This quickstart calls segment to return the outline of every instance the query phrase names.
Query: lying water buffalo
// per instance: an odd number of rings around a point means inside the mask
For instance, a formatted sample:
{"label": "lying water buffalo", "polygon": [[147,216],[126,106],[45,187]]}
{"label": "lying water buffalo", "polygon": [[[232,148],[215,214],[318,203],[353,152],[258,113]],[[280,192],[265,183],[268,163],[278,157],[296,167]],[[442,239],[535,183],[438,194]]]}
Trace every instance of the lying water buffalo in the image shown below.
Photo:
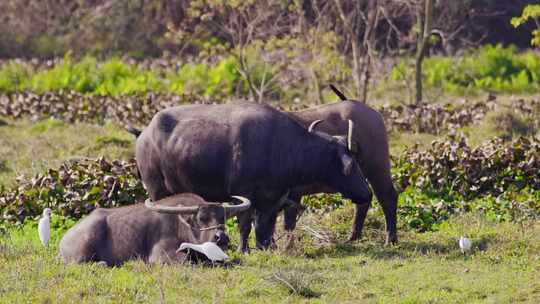
{"label": "lying water buffalo", "polygon": [[[354,122],[352,141],[354,155],[367,179],[371,185],[383,209],[386,221],[387,236],[386,243],[397,243],[396,220],[397,194],[392,182],[390,168],[389,151],[387,135],[383,119],[377,111],[358,101],[349,100],[333,86],[330,86],[342,101],[296,112],[285,112],[291,117],[306,127],[314,121],[320,121],[316,129],[332,135],[340,135],[347,130],[349,120]],[[355,240],[360,237],[365,218],[370,206],[369,202],[357,202],[353,200],[356,209],[354,222],[350,240]],[[289,198],[298,203],[303,195],[324,192],[337,192],[320,185],[311,185],[291,190]],[[285,229],[290,232],[295,229],[299,204],[285,209]]]}
{"label": "lying water buffalo", "polygon": [[[132,128],[131,132],[138,136],[136,147],[136,157],[139,171],[143,182],[152,199],[157,200],[175,193],[193,192],[210,201],[221,201],[235,193],[248,197],[252,202],[255,212],[255,230],[258,249],[270,246],[278,212],[282,209],[286,200],[282,199],[289,189],[301,185],[319,184],[329,186],[355,202],[369,202],[372,196],[361,170],[345,144],[325,133],[311,132],[287,115],[268,106],[251,103],[238,103],[219,105],[189,105],[170,108],[157,113],[142,133]],[[240,231],[241,237],[240,250],[246,251],[248,237],[251,229],[250,214],[241,218]]]}
{"label": "lying water buffalo", "polygon": [[146,203],[111,209],[97,209],[70,229],[61,239],[59,256],[63,261],[71,263],[96,262],[104,262],[109,266],[118,265],[130,259],[139,258],[149,262],[168,263],[182,262],[187,258],[186,254],[177,251],[181,243],[187,242],[194,243],[215,242],[221,249],[226,249],[229,240],[224,231],[224,222],[226,218],[250,208],[250,201],[242,197],[233,197],[243,202],[238,205],[208,203],[198,196],[190,193],[184,193],[165,198],[154,203],[147,199]]}

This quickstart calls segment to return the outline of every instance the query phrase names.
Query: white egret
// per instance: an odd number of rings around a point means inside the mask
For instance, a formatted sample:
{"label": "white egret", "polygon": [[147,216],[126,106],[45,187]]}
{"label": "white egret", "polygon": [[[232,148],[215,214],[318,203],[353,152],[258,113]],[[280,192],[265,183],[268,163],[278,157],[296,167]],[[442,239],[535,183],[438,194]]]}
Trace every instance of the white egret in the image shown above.
{"label": "white egret", "polygon": [[223,252],[219,246],[212,242],[206,242],[202,244],[182,243],[177,251],[177,252],[182,251],[187,249],[191,249],[201,253],[205,255],[209,259],[213,262],[218,261],[223,261],[229,257]]}
{"label": "white egret", "polygon": [[39,221],[38,228],[39,237],[43,245],[47,247],[50,239],[50,221],[51,209],[46,207],[43,211],[42,217]]}
{"label": "white egret", "polygon": [[468,238],[461,236],[459,240],[459,246],[463,254],[471,249],[472,242],[471,244],[471,242]]}

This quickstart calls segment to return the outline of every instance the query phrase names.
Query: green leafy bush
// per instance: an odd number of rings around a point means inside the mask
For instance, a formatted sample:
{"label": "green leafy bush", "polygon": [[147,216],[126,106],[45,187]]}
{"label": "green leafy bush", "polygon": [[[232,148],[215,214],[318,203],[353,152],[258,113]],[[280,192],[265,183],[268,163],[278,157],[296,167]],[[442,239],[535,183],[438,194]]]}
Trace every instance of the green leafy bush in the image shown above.
{"label": "green leafy bush", "polygon": [[[424,71],[425,83],[428,88],[440,88],[445,92],[453,94],[469,93],[480,90],[485,91],[515,93],[534,93],[540,88],[540,58],[533,51],[518,53],[515,47],[508,47],[487,45],[476,51],[470,51],[460,58],[437,57],[426,58],[423,67]],[[406,62],[402,62],[391,71],[389,79],[400,82],[408,81],[409,75],[413,75],[411,67]]]}
{"label": "green leafy bush", "polygon": [[393,176],[395,184],[401,194],[399,200],[399,215],[409,227],[423,231],[436,229],[439,224],[453,214],[468,212],[480,212],[497,221],[514,220],[524,217],[540,217],[540,207],[540,138],[521,138],[505,145],[501,139],[494,139],[485,143],[474,149],[467,145],[464,139],[437,140],[432,143],[432,148],[425,151],[420,151],[414,147],[406,151],[394,160],[395,168]]}
{"label": "green leafy bush", "polygon": [[469,200],[465,199],[457,193],[453,195],[443,196],[439,196],[432,193],[427,193],[413,186],[408,186],[400,195],[398,203],[398,213],[399,221],[407,227],[419,231],[429,231],[438,230],[440,225],[454,215],[467,213],[470,212],[483,214],[489,219],[497,222],[506,221],[515,221],[534,220],[540,218],[540,190],[532,191],[529,189],[524,189],[520,191],[506,191],[497,196],[489,194]]}
{"label": "green leafy bush", "polygon": [[0,70],[0,91],[19,91],[24,89],[29,86],[27,82],[30,78],[31,71],[30,67],[19,62],[11,61],[2,66]]}
{"label": "green leafy bush", "polygon": [[97,82],[95,90],[86,93],[96,93],[105,96],[131,95],[139,93],[151,92],[160,92],[164,91],[164,85],[163,80],[160,80],[155,72],[151,71],[143,71],[134,66],[128,65],[117,58],[113,58],[101,65],[97,74]]}
{"label": "green leafy bush", "polygon": [[536,46],[540,46],[540,23],[538,22],[540,17],[540,4],[531,4],[525,6],[521,16],[512,18],[511,23],[516,28],[523,24],[524,24],[531,20],[534,20],[536,24],[536,29],[532,31],[531,45]]}
{"label": "green leafy bush", "polygon": [[302,200],[302,204],[306,206],[309,211],[323,213],[340,208],[344,205],[344,200],[340,194],[318,194],[314,195],[305,196]]}
{"label": "green leafy bush", "polygon": [[170,62],[166,62],[168,65],[157,68],[143,64],[129,64],[118,58],[113,58],[99,63],[95,57],[87,56],[75,63],[68,53],[61,61],[55,62],[51,68],[46,64],[26,64],[9,61],[0,67],[0,92],[18,92],[29,90],[40,94],[48,92],[72,91],[88,95],[111,96],[127,96],[148,93],[148,92],[161,93],[172,92],[178,94],[194,94],[219,101],[230,97],[233,93],[236,86],[240,80],[236,71],[236,60],[232,57],[225,58],[212,65],[201,63],[187,63],[178,68]]}
{"label": "green leafy bush", "polygon": [[190,95],[160,94],[148,93],[143,95],[121,96],[115,97],[87,95],[71,91],[62,91],[55,93],[36,94],[32,93],[16,93],[0,94],[0,115],[16,118],[29,117],[33,119],[42,119],[51,117],[71,123],[76,122],[102,123],[109,121],[119,124],[147,124],[156,112],[167,107],[175,106],[185,103],[194,103],[201,102],[195,97]]}
{"label": "green leafy bush", "polygon": [[18,186],[11,189],[3,189],[0,193],[0,214],[2,222],[21,224],[28,218],[35,219],[41,215],[43,208],[48,207],[53,209],[54,213],[70,218],[77,219],[98,207],[116,207],[136,203],[145,198],[146,193],[137,175],[135,161],[108,161],[103,158],[93,160],[88,159],[66,162],[57,169],[50,169],[46,172],[33,177],[29,179],[22,177],[17,180]]}
{"label": "green leafy bush", "polygon": [[481,121],[489,111],[493,110],[497,105],[493,102],[459,103],[450,102],[445,104],[428,104],[424,103],[417,105],[384,105],[378,109],[385,121],[386,128],[390,131],[412,131],[425,133],[438,134],[459,128]]}
{"label": "green leafy bush", "polygon": [[437,140],[432,143],[432,148],[425,151],[419,151],[414,147],[406,151],[394,160],[396,170],[393,177],[398,187],[403,190],[410,186],[420,189],[424,192],[443,197],[459,196],[469,200],[488,195],[498,196],[507,191],[519,191],[523,189],[540,190],[540,158],[540,140],[536,138],[526,138],[522,137],[506,145],[498,138],[489,141],[474,149],[468,146],[464,138],[445,141]]}
{"label": "green leafy bush", "polygon": [[239,78],[236,68],[236,60],[231,56],[220,61],[216,66],[212,67],[202,63],[189,63],[182,66],[178,72],[169,72],[167,78],[170,84],[167,90],[179,94],[189,94],[200,95],[209,98],[214,98],[217,100],[225,99],[233,94]]}

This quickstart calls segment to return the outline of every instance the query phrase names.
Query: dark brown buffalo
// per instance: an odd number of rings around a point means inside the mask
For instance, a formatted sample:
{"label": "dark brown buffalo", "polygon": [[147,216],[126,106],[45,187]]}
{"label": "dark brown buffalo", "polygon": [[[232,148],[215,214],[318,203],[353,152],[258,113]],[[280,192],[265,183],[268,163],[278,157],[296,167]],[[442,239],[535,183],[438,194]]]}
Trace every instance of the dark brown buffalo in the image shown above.
{"label": "dark brown buffalo", "polygon": [[104,262],[109,266],[118,265],[128,260],[138,258],[148,262],[169,263],[184,262],[187,257],[185,253],[176,251],[182,242],[196,243],[213,242],[225,250],[228,244],[229,240],[224,230],[224,222],[226,218],[250,208],[250,203],[248,199],[241,197],[235,197],[243,202],[239,205],[225,205],[214,203],[208,203],[198,196],[190,193],[184,193],[162,199],[154,204],[148,200],[145,204],[138,204],[119,208],[109,209],[98,208],[68,231],[61,240],[59,256],[65,262],[71,263],[96,262]]}
{"label": "dark brown buffalo", "polygon": [[[383,119],[377,111],[361,102],[346,99],[344,95],[332,86],[333,91],[342,99],[342,101],[300,111],[286,113],[307,128],[314,121],[322,121],[316,125],[315,129],[329,134],[338,136],[347,131],[349,119],[354,123],[352,150],[364,174],[371,185],[382,207],[385,216],[387,233],[386,243],[397,243],[396,220],[397,194],[392,182],[390,167],[389,148],[387,134]],[[365,218],[371,202],[353,200],[356,211],[350,240],[355,240],[360,237]],[[311,185],[306,187],[292,190],[289,199],[299,203],[302,195],[324,192],[337,192],[321,185]],[[295,229],[299,205],[285,208],[285,229],[290,232]]]}
{"label": "dark brown buffalo", "polygon": [[[265,248],[270,245],[278,212],[283,209],[283,195],[295,186],[318,184],[328,186],[355,202],[369,202],[372,195],[360,169],[345,143],[322,132],[311,132],[286,114],[268,106],[252,103],[236,103],[220,105],[186,105],[163,110],[156,114],[150,123],[137,138],[136,155],[139,172],[151,198],[155,200],[177,193],[189,192],[197,194],[210,201],[222,201],[234,193],[250,198],[255,210],[255,228],[257,247]],[[247,251],[247,242],[251,227],[250,216],[244,216],[240,226],[241,235],[240,250]],[[131,130],[136,136],[139,131]]]}

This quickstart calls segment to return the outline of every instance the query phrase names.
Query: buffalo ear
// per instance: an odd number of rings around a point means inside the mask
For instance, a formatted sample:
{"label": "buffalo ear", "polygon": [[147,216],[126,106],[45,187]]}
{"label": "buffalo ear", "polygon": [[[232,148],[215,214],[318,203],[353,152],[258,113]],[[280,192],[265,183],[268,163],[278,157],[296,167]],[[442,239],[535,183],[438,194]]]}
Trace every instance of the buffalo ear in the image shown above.
{"label": "buffalo ear", "polygon": [[352,169],[354,161],[353,158],[346,153],[343,153],[341,156],[342,169],[342,173],[347,176],[351,174]]}

